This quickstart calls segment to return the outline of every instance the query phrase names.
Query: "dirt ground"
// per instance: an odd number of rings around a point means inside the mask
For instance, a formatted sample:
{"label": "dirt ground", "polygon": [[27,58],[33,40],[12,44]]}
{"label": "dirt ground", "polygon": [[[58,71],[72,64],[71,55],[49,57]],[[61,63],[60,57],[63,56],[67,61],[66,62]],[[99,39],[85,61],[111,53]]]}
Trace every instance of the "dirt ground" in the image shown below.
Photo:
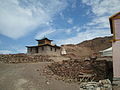
{"label": "dirt ground", "polygon": [[44,67],[49,64],[51,63],[49,62],[40,62],[38,63],[28,63],[12,64],[8,64],[0,63],[0,90],[79,90],[79,85],[76,83],[68,83],[61,80],[57,80],[54,78],[47,77],[43,72]]}

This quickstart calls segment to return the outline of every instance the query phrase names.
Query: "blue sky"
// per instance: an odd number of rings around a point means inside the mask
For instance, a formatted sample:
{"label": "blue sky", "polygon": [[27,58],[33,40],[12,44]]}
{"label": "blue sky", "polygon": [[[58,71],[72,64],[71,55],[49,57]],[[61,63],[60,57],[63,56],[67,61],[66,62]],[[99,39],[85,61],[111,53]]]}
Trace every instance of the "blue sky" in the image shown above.
{"label": "blue sky", "polygon": [[120,0],[0,0],[0,53],[19,53],[26,52],[26,47],[24,46],[33,45],[37,45],[37,43],[34,39],[40,39],[45,36],[49,38],[54,40],[53,44],[54,43],[59,45],[64,44],[74,44],[82,42],[82,41],[92,39],[96,37],[100,37],[107,36],[111,35],[109,26],[109,22],[108,18],[115,13],[120,11]]}

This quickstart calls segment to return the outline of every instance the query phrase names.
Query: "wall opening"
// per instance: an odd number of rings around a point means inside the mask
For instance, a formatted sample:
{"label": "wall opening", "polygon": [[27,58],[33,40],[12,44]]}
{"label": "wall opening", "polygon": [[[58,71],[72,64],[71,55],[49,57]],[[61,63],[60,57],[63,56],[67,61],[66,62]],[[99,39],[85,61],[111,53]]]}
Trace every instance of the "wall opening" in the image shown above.
{"label": "wall opening", "polygon": [[28,48],[30,49],[30,52],[32,52],[32,48]]}
{"label": "wall opening", "polygon": [[42,47],[42,51],[44,51],[44,47]]}
{"label": "wall opening", "polygon": [[36,46],[35,50],[36,48],[35,52],[36,51],[37,54],[38,52],[38,48]]}
{"label": "wall opening", "polygon": [[52,48],[51,46],[51,50],[52,52]]}
{"label": "wall opening", "polygon": [[56,53],[56,49],[55,47],[55,51]]}

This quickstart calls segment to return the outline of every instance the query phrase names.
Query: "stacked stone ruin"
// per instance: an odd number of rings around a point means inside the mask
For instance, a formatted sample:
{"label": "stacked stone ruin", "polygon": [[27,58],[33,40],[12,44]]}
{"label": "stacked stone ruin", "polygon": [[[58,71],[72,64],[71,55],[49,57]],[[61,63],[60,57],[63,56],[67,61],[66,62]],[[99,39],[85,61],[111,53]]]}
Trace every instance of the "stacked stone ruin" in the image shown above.
{"label": "stacked stone ruin", "polygon": [[20,54],[14,54],[2,55],[1,53],[0,58],[0,62],[7,63],[22,63],[35,62],[43,62],[47,61],[48,62],[52,61],[51,58],[50,60],[48,55],[34,55]]}
{"label": "stacked stone ruin", "polygon": [[109,79],[105,79],[103,80],[99,80],[99,82],[84,82],[80,84],[80,90],[112,90],[112,85]]}

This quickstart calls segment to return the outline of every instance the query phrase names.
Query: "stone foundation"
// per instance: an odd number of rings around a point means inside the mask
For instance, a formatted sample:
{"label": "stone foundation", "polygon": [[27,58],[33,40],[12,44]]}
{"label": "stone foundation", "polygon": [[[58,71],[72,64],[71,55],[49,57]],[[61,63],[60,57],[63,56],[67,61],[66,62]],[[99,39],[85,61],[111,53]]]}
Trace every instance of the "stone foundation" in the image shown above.
{"label": "stone foundation", "polygon": [[113,78],[113,84],[112,82],[113,86],[113,90],[120,90],[120,78]]}
{"label": "stone foundation", "polygon": [[112,90],[112,86],[110,80],[108,79],[104,79],[106,80],[101,80],[98,82],[85,82],[80,84],[80,89],[78,90]]}

